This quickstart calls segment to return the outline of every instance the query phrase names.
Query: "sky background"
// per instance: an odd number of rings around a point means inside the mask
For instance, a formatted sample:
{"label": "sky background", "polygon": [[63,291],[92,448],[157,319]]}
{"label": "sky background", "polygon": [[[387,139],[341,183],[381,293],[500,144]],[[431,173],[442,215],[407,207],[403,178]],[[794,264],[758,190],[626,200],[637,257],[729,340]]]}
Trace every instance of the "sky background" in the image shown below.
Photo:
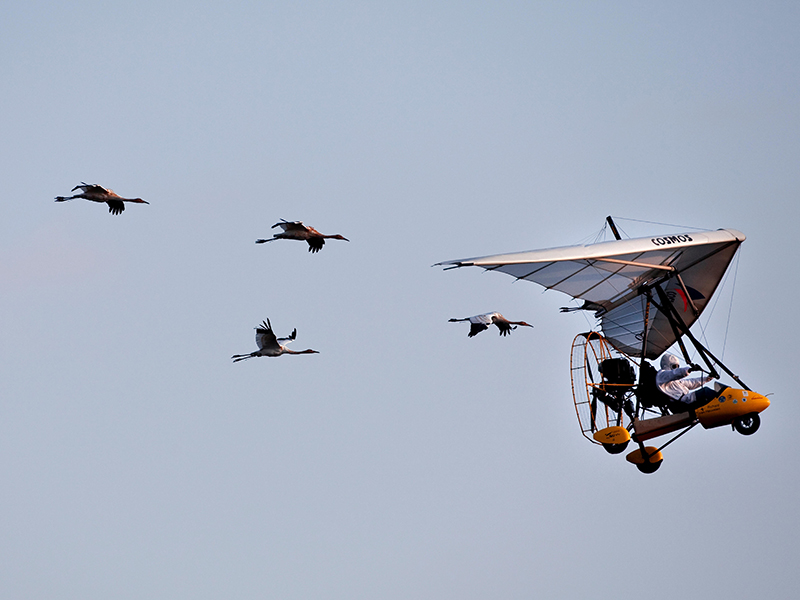
{"label": "sky background", "polygon": [[[628,592],[654,599],[792,597],[800,589],[799,473],[789,451],[800,418],[796,390],[800,128],[800,5],[790,2],[154,2],[10,1],[0,16],[0,150],[5,194],[0,216],[0,597],[20,599],[443,599],[616,598]],[[707,341],[748,385],[773,400],[755,436],[698,428],[667,449],[659,472],[643,476],[621,456],[608,455],[581,437],[572,401],[568,362],[573,337],[593,326],[591,315],[558,313],[569,298],[502,275],[471,268],[445,272],[430,265],[443,260],[588,242],[600,236],[606,215],[613,215],[627,237],[647,236],[689,228],[735,228],[748,235],[715,308],[703,321]],[[255,350],[253,327],[268,317],[279,336],[298,328],[294,349],[315,348],[319,355],[261,358],[232,365],[230,356]],[[299,242],[252,243],[283,217],[347,236],[313,255]],[[112,217],[103,204],[52,201],[83,180],[150,201]],[[446,320],[495,310],[535,325],[501,339],[494,330],[468,340],[468,326]]]}

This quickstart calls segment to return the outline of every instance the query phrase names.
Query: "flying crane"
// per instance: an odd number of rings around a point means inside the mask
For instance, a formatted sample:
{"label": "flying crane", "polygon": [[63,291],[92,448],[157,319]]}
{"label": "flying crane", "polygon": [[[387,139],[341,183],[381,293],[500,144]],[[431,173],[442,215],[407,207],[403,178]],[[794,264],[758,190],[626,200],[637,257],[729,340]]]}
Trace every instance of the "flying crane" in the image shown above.
{"label": "flying crane", "polygon": [[462,322],[466,321],[470,322],[470,330],[467,337],[472,337],[494,325],[497,327],[501,336],[509,335],[518,326],[534,327],[523,321],[510,321],[501,314],[496,312],[492,312],[465,318],[451,318],[448,322]]}
{"label": "flying crane", "polygon": [[233,362],[237,362],[251,358],[263,356],[276,357],[285,354],[294,354],[292,355],[319,353],[318,351],[310,349],[299,351],[295,351],[288,348],[287,344],[295,340],[297,333],[296,327],[292,332],[290,336],[283,338],[277,338],[271,326],[269,319],[256,328],[256,333],[255,337],[258,348],[258,350],[248,354],[232,356]]}
{"label": "flying crane", "polygon": [[62,202],[80,198],[89,200],[94,202],[105,203],[108,205],[110,213],[114,215],[121,214],[125,209],[124,202],[139,203],[149,204],[150,203],[140,198],[124,198],[120,196],[113,191],[96,184],[87,184],[81,181],[81,185],[75,186],[71,191],[80,189],[81,193],[66,197],[58,195],[55,199],[56,202]]}
{"label": "flying crane", "polygon": [[271,228],[281,227],[283,231],[276,234],[271,238],[267,239],[257,239],[255,243],[260,244],[280,239],[285,239],[302,241],[306,241],[309,246],[309,252],[315,253],[322,249],[326,239],[350,240],[339,234],[326,235],[321,233],[312,227],[304,225],[301,221],[297,221],[289,222],[282,218],[281,222],[275,224]]}

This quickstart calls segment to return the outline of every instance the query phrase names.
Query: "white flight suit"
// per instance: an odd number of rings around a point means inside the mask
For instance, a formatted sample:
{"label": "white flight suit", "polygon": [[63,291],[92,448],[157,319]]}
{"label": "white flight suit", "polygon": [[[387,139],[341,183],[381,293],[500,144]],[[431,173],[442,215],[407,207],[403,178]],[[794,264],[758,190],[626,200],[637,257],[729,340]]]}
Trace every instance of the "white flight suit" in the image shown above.
{"label": "white flight suit", "polygon": [[694,391],[714,379],[710,376],[706,376],[693,378],[686,378],[690,371],[690,367],[680,367],[672,369],[661,369],[656,375],[656,383],[660,390],[675,400],[683,403],[690,404],[698,400]]}

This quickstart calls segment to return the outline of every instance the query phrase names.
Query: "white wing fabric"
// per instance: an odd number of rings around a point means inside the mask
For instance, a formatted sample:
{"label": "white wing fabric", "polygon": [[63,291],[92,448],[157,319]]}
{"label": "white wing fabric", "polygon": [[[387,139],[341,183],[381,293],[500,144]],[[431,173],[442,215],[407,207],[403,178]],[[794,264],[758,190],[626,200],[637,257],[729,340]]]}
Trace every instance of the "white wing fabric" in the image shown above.
{"label": "white wing fabric", "polygon": [[[731,229],[718,230],[658,237],[640,238],[448,261],[437,264],[452,267],[477,266],[531,281],[590,303],[600,319],[604,335],[617,349],[628,354],[656,358],[678,339],[665,316],[648,304],[645,291],[659,283],[688,328],[694,323],[714,293],[738,248],[746,238],[741,232]],[[646,314],[648,314],[646,347],[642,348]]]}

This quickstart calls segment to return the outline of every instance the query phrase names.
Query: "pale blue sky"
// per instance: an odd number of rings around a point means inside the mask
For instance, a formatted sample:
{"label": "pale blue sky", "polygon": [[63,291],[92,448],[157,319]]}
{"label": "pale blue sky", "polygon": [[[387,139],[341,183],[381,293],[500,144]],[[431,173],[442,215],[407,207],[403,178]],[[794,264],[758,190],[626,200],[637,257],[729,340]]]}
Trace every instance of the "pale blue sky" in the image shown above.
{"label": "pale blue sky", "polygon": [[[0,481],[0,598],[199,598],[364,599],[608,598],[643,589],[650,599],[788,597],[797,591],[799,475],[788,455],[800,414],[796,400],[796,278],[800,140],[800,8],[791,2],[432,3],[9,2],[0,19],[0,144],[6,199],[0,206]],[[748,439],[725,429],[695,430],[667,449],[661,471],[648,477],[582,439],[572,405],[568,366],[571,339],[591,325],[583,315],[558,313],[567,297],[477,269],[444,272],[429,265],[447,259],[572,244],[593,238],[607,216],[745,232],[734,289],[730,279],[706,329],[711,346],[725,346],[725,359],[751,387],[773,398],[758,433]],[[280,336],[298,328],[297,349],[316,348],[321,354],[231,363],[230,355],[255,350],[253,327],[268,317]],[[295,242],[254,245],[279,219],[300,220],[352,242],[332,241],[316,256]],[[53,203],[82,180],[150,201],[116,216],[90,202]],[[446,320],[494,310],[536,325],[503,339],[492,332],[467,340],[466,327]],[[629,236],[658,234],[664,227],[619,219]]]}

